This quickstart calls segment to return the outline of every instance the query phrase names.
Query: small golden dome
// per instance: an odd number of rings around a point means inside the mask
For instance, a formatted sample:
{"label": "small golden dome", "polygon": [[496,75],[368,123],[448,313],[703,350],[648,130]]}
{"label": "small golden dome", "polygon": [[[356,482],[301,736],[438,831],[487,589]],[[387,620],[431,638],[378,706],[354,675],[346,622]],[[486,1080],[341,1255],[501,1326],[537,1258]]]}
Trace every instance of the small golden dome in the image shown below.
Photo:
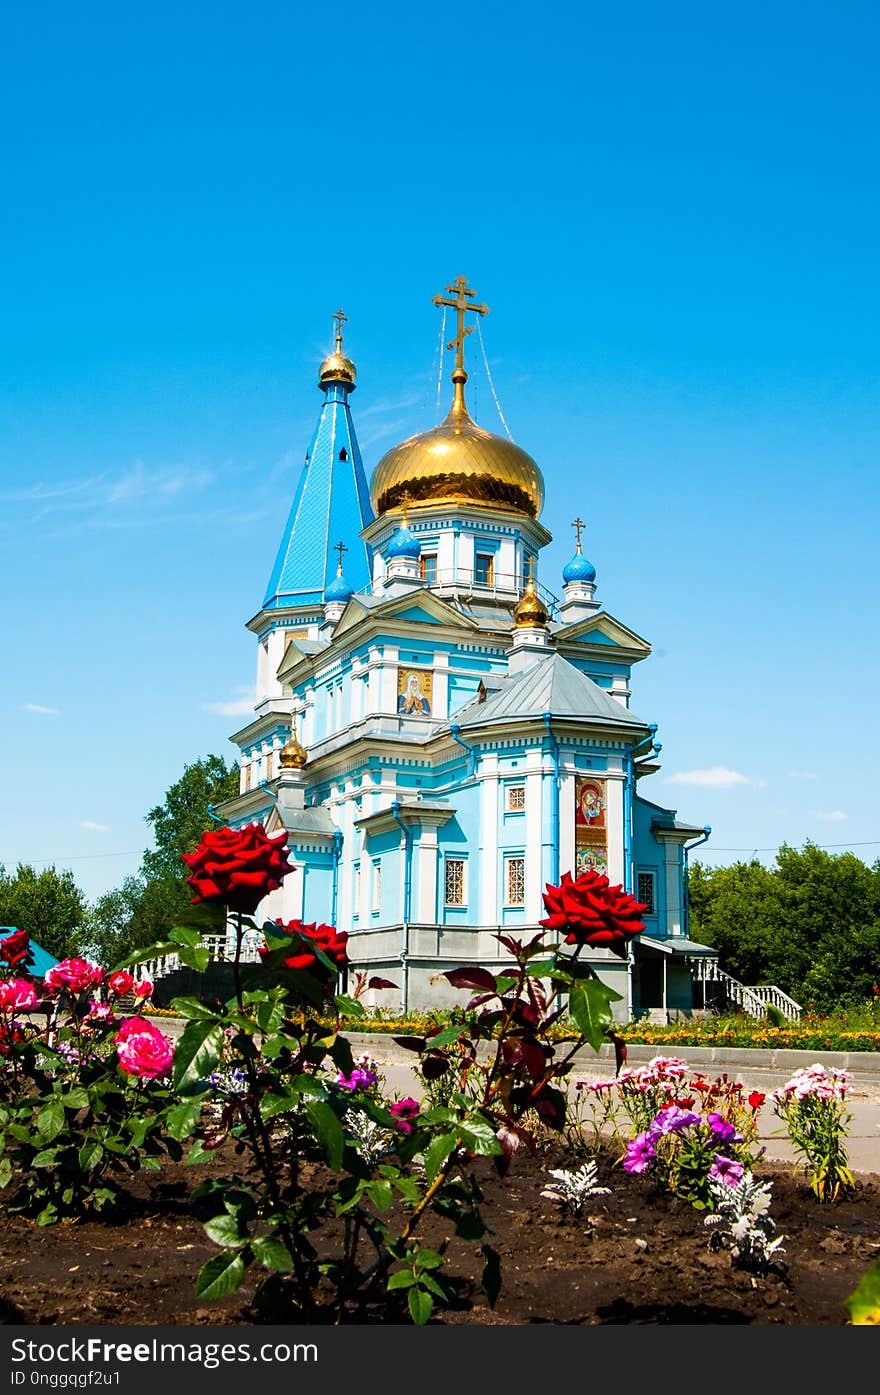
{"label": "small golden dome", "polygon": [[282,769],[303,769],[307,762],[308,757],[305,749],[298,740],[294,725],[290,736],[280,753],[279,761]]}
{"label": "small golden dome", "polygon": [[353,390],[355,386],[356,369],[354,362],[346,356],[338,348],[322,362],[319,371],[319,386],[323,388],[334,383],[343,383]]}
{"label": "small golden dome", "polygon": [[480,428],[469,415],[464,398],[465,369],[456,369],[452,376],[456,388],[451,409],[443,423],[429,431],[412,436],[387,452],[377,465],[371,480],[371,501],[377,515],[400,507],[405,495],[411,505],[453,503],[512,509],[536,519],[543,505],[544,481],[535,459],[511,441]]}
{"label": "small golden dome", "polygon": [[534,580],[530,576],[523,595],[514,610],[514,620],[516,628],[542,628],[547,626],[549,619],[549,613],[538,595]]}

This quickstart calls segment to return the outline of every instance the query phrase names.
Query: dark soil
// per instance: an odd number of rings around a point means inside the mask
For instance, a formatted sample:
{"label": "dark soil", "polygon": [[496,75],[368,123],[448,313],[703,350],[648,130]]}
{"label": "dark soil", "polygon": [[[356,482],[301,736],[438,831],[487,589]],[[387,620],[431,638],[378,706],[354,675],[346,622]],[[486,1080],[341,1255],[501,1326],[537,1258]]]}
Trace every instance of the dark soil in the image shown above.
{"label": "dark soil", "polygon": [[[595,1198],[583,1219],[562,1218],[554,1204],[540,1198],[549,1167],[562,1165],[562,1159],[546,1154],[518,1159],[507,1180],[498,1179],[485,1159],[478,1161],[485,1176],[484,1215],[494,1233],[488,1238],[501,1255],[503,1288],[493,1310],[478,1286],[483,1261],[475,1245],[450,1238],[447,1272],[461,1277],[459,1306],[435,1315],[444,1324],[735,1324],[836,1325],[849,1321],[843,1304],[880,1251],[880,1176],[859,1176],[853,1198],[824,1206],[814,1199],[803,1176],[784,1165],[760,1165],[760,1178],[773,1181],[772,1214],[785,1245],[784,1270],[757,1279],[732,1267],[728,1253],[710,1250],[702,1213],[603,1160],[601,1179],[612,1194]],[[240,1324],[258,1321],[251,1305],[253,1282],[225,1300],[210,1303],[194,1298],[194,1281],[202,1263],[217,1251],[187,1208],[187,1195],[206,1170],[180,1165],[136,1179],[127,1216],[123,1221],[63,1223],[43,1229],[24,1219],[1,1217],[0,1322],[23,1324]],[[436,1245],[447,1237],[442,1222],[435,1216],[426,1227],[426,1238]]]}

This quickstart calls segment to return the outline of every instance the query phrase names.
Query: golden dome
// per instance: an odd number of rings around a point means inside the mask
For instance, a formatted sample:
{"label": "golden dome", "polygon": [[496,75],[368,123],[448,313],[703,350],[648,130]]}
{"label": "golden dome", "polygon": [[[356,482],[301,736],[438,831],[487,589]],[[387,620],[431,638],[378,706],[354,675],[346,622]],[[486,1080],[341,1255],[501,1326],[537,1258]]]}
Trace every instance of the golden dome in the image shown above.
{"label": "golden dome", "polygon": [[542,628],[547,626],[549,619],[549,613],[538,595],[534,580],[530,576],[523,595],[514,610],[514,620],[516,628]]}
{"label": "golden dome", "polygon": [[412,436],[387,452],[375,468],[371,482],[371,501],[377,515],[401,506],[405,496],[410,504],[431,503],[477,504],[514,510],[536,519],[543,505],[544,486],[541,471],[531,456],[511,441],[484,430],[473,421],[466,408],[463,389],[468,373],[459,367],[452,375],[455,391],[452,407],[445,421],[432,430]]}
{"label": "golden dome", "polygon": [[279,761],[282,769],[303,769],[307,762],[308,757],[305,749],[297,739],[295,723],[289,738],[280,753]]}
{"label": "golden dome", "polygon": [[353,361],[342,353],[338,346],[322,363],[319,370],[319,386],[323,388],[334,383],[344,383],[352,390],[355,385],[356,369]]}

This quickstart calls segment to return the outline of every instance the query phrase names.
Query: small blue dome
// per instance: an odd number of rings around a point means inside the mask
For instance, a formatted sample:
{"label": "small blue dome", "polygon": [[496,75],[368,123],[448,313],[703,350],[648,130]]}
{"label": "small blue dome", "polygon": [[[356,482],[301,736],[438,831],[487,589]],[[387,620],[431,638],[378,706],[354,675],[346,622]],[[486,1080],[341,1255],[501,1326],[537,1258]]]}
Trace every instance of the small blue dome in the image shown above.
{"label": "small blue dome", "polygon": [[577,552],[563,569],[563,580],[565,584],[579,582],[592,584],[596,577],[596,570],[592,563],[581,552]]}
{"label": "small blue dome", "polygon": [[418,560],[420,556],[420,546],[418,541],[407,525],[400,525],[392,535],[386,548],[386,556],[387,560],[398,559],[405,559]]}
{"label": "small blue dome", "polygon": [[325,603],[347,602],[353,593],[353,589],[339,571],[326,588],[324,595]]}

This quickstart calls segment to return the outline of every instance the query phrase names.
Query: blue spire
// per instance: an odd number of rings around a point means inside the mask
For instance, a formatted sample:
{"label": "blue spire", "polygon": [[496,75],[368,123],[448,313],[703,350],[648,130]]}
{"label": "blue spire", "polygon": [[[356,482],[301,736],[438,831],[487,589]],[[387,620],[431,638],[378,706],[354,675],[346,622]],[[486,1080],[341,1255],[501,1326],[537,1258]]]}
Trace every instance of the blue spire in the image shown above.
{"label": "blue spire", "polygon": [[360,532],[373,518],[368,486],[348,400],[355,387],[355,364],[342,353],[342,312],[337,313],[336,350],[321,363],[319,385],[326,398],[297,484],[291,508],[263,602],[263,609],[322,605],[335,576],[332,541],[339,537],[352,539],[349,569],[349,593],[369,584],[371,577],[371,551],[359,538]]}

